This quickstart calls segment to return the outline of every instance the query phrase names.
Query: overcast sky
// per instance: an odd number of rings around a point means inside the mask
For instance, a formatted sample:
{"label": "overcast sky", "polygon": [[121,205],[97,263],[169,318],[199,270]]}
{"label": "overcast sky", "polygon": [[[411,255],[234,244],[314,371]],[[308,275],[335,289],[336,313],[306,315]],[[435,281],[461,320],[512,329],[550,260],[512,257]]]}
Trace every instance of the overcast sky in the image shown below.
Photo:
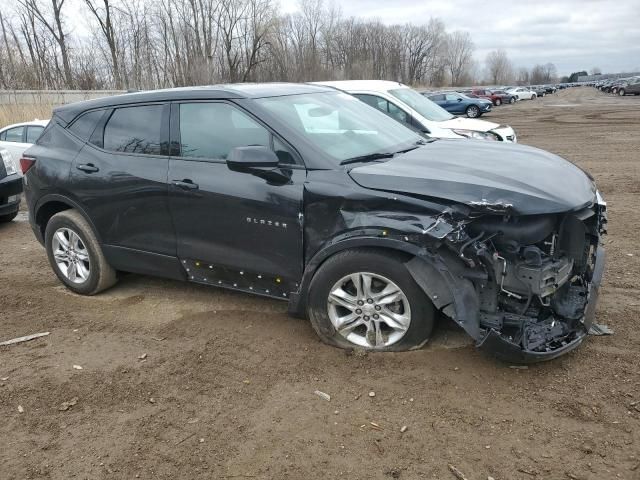
{"label": "overcast sky", "polygon": [[[600,67],[603,73],[614,73],[624,71],[640,71],[640,0],[536,0],[532,1],[514,0],[357,0],[337,1],[333,4],[339,5],[344,15],[379,19],[387,24],[411,22],[415,24],[428,22],[430,17],[437,17],[444,21],[447,31],[462,30],[469,31],[476,46],[476,59],[483,65],[487,52],[503,47],[516,67],[523,66],[530,67],[537,63],[553,62],[561,75],[584,69],[589,70],[593,67]],[[294,12],[297,8],[297,0],[280,0],[283,12]]]}

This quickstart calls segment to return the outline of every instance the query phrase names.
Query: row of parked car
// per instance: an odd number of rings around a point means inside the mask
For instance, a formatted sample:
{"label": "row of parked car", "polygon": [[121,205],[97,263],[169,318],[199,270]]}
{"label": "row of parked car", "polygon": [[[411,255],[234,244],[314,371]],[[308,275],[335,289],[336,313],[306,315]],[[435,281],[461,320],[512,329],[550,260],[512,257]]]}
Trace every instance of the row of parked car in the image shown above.
{"label": "row of parked car", "polygon": [[640,76],[632,76],[634,77],[621,78],[605,80],[595,83],[594,86],[601,91],[621,96],[630,95],[640,95]]}
{"label": "row of parked car", "polygon": [[163,277],[246,292],[289,302],[289,312],[307,317],[322,340],[337,347],[373,350],[407,350],[419,347],[429,340],[437,317],[448,316],[473,338],[477,346],[512,362],[532,362],[550,359],[574,349],[585,339],[593,319],[604,259],[600,239],[606,224],[605,206],[589,174],[554,154],[515,143],[513,128],[453,116],[417,91],[396,82],[362,81],[319,84],[237,84],[137,92],[57,107],[45,131],[20,159],[30,224],[60,282],[76,294],[94,295],[116,284],[120,271]]}
{"label": "row of parked car", "polygon": [[561,87],[554,85],[526,86],[478,87],[468,89],[441,91],[424,91],[422,94],[451,113],[459,115],[465,115],[469,118],[477,118],[492,111],[492,107],[507,104],[513,104],[521,100],[534,100],[556,92]]}

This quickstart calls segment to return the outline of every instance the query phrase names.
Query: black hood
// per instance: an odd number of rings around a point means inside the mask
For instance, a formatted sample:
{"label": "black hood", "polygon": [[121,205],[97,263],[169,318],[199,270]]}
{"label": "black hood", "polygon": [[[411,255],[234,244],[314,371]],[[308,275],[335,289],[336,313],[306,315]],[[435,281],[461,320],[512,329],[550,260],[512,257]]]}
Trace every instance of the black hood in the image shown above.
{"label": "black hood", "polygon": [[351,177],[360,185],[367,188],[427,197],[468,205],[482,211],[505,211],[523,215],[549,213],[557,213],[575,210],[591,205],[595,200],[595,185],[589,176],[576,166],[556,155],[531,147],[521,145],[474,140],[438,140],[404,154],[399,155],[383,163],[374,163],[354,168],[350,172]]}

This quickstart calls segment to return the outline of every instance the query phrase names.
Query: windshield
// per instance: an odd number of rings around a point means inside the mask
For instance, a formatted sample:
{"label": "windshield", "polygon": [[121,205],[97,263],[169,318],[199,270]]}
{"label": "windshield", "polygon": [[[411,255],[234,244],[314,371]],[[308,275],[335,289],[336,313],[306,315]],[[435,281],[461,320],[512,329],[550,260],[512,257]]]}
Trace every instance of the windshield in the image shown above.
{"label": "windshield", "polygon": [[310,141],[320,150],[340,163],[345,160],[381,153],[385,154],[394,153],[414,145],[423,140],[418,134],[363,102],[345,93],[333,92],[262,98],[255,101],[289,127],[299,132]]}
{"label": "windshield", "polygon": [[409,88],[401,88],[399,89],[389,90],[389,93],[403,102],[412,108],[425,118],[428,120],[439,122],[451,119],[455,117],[438,105],[416,91]]}

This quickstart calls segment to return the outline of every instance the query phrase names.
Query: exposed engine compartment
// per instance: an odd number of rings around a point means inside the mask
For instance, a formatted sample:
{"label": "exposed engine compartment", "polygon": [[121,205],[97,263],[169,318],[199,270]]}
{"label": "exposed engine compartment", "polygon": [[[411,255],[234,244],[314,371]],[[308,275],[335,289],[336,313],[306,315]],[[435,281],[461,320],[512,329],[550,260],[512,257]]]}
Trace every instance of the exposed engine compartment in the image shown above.
{"label": "exposed engine compartment", "polygon": [[472,282],[479,299],[479,324],[484,340],[491,336],[493,342],[501,341],[506,345],[531,354],[544,354],[563,348],[586,333],[584,321],[601,233],[605,233],[606,220],[604,204],[578,211],[562,214],[519,216],[506,214],[483,215],[468,221],[464,227],[448,237],[448,244],[474,273],[464,275]]}

